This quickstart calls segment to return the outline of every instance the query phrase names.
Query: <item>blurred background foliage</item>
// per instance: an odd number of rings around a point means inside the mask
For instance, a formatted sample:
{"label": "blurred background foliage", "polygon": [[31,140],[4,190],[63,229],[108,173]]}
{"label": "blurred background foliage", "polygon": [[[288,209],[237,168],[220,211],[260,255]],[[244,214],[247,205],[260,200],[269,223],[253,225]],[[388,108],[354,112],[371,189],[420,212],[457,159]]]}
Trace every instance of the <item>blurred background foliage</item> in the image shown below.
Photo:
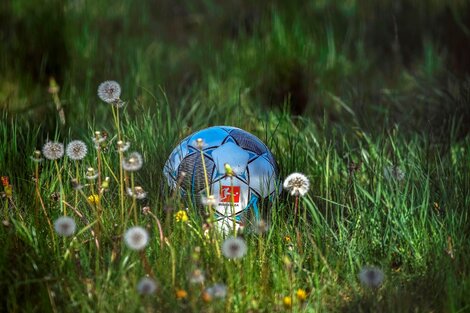
{"label": "blurred background foliage", "polygon": [[446,1],[433,0],[331,1],[297,1],[193,0],[174,1],[8,0],[0,2],[0,108],[12,116],[20,114],[53,130],[57,114],[47,90],[51,76],[56,79],[61,88],[60,94],[70,126],[81,124],[92,116],[99,122],[110,117],[102,112],[108,109],[96,98],[96,88],[101,81],[111,79],[119,81],[123,87],[122,98],[137,102],[139,106],[129,106],[130,113],[155,106],[155,99],[164,97],[175,110],[188,110],[201,104],[221,114],[230,114],[235,110],[259,112],[269,110],[289,110],[292,114],[370,129],[399,124],[412,131],[437,133],[450,127],[459,128],[459,135],[467,134],[470,123],[470,57],[470,3],[464,0]]}

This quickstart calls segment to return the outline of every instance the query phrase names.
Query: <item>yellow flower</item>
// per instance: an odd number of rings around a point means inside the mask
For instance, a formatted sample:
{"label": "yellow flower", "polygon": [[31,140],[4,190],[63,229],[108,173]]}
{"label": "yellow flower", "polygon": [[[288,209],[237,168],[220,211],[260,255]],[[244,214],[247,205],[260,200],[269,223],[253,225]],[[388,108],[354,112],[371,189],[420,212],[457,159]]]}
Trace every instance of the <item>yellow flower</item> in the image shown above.
{"label": "yellow flower", "polygon": [[95,194],[89,195],[87,199],[90,204],[97,205],[99,203],[100,199],[99,195]]}
{"label": "yellow flower", "polygon": [[296,291],[296,295],[297,299],[301,301],[302,302],[306,300],[307,298],[307,294],[305,290],[303,289],[299,289]]}
{"label": "yellow flower", "polygon": [[289,296],[285,296],[283,299],[283,304],[285,308],[290,308],[292,305],[292,298]]}
{"label": "yellow flower", "polygon": [[177,289],[176,292],[176,298],[179,299],[183,299],[187,298],[188,294],[187,293],[184,289]]}
{"label": "yellow flower", "polygon": [[290,243],[291,241],[291,237],[289,236],[285,236],[284,239],[286,243]]}
{"label": "yellow flower", "polygon": [[176,222],[187,222],[189,218],[185,210],[179,210],[179,211],[175,213],[175,218]]}

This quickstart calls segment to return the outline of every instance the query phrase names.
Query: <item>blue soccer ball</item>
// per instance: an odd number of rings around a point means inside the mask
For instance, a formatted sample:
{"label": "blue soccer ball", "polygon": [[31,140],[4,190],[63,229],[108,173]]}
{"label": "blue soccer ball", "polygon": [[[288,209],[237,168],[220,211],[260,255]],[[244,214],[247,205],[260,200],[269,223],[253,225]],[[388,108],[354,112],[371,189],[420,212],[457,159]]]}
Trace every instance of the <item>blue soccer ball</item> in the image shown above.
{"label": "blue soccer ball", "polygon": [[[182,140],[171,153],[164,167],[164,174],[171,189],[179,188],[183,197],[188,198],[199,207],[207,195],[204,171],[200,148],[201,142],[197,139],[202,139],[202,150],[211,194],[215,196],[216,204],[213,206],[218,227],[224,230],[232,228],[235,222],[237,228],[241,224],[246,225],[249,221],[258,220],[261,216],[260,208],[279,192],[278,170],[276,162],[268,147],[257,137],[241,129],[227,126],[214,126],[199,131]],[[225,164],[229,164],[233,172],[232,178],[226,175]]]}

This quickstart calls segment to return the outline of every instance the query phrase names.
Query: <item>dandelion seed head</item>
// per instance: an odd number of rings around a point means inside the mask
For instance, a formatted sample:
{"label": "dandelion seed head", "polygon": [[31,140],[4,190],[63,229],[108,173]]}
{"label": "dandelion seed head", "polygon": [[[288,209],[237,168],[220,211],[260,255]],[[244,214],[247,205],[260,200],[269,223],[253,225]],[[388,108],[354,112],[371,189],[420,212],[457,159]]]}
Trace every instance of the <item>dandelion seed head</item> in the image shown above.
{"label": "dandelion seed head", "polygon": [[142,213],[145,215],[149,215],[147,214],[151,213],[151,208],[148,206],[146,206],[142,208]]}
{"label": "dandelion seed head", "polygon": [[154,293],[157,289],[157,283],[151,278],[145,277],[140,279],[137,285],[137,290],[139,294],[144,295],[149,295]]}
{"label": "dandelion seed head", "polygon": [[229,237],[223,242],[222,247],[222,252],[224,256],[230,259],[237,259],[241,258],[246,254],[247,250],[247,246],[244,240],[238,237]]}
{"label": "dandelion seed head", "polygon": [[64,154],[64,146],[62,143],[49,141],[43,146],[42,151],[44,157],[50,160],[56,160],[61,158]]}
{"label": "dandelion seed head", "polygon": [[87,169],[86,176],[85,174],[86,179],[90,180],[94,180],[98,177],[98,173],[93,169],[95,168],[90,167],[88,168]]}
{"label": "dandelion seed head", "polygon": [[359,279],[362,284],[366,287],[373,288],[377,288],[382,284],[385,277],[383,272],[380,268],[374,267],[363,267],[360,272],[359,275]]}
{"label": "dandelion seed head", "polygon": [[131,187],[126,188],[126,190],[127,194],[131,197],[134,197],[139,200],[144,199],[146,198],[147,194],[141,186],[136,186],[133,188],[129,188]]}
{"label": "dandelion seed head", "polygon": [[103,81],[99,86],[97,92],[99,98],[105,102],[109,103],[113,103],[119,100],[119,99],[121,92],[121,88],[119,84],[115,81]]}
{"label": "dandelion seed head", "polygon": [[73,160],[82,160],[87,154],[88,150],[86,144],[82,141],[78,140],[74,140],[68,144],[66,149],[66,153],[69,158]]}
{"label": "dandelion seed head", "polygon": [[195,284],[200,284],[204,283],[205,279],[204,273],[199,269],[195,269],[191,274],[189,278],[190,283]]}
{"label": "dandelion seed head", "polygon": [[296,196],[303,196],[308,192],[310,185],[309,179],[303,174],[299,173],[292,173],[285,179],[283,185],[284,189],[285,189],[290,192],[291,195]]}
{"label": "dandelion seed head", "polygon": [[214,206],[218,204],[219,200],[217,196],[213,195],[210,195],[206,197],[205,196],[201,196],[201,203],[205,206]]}
{"label": "dandelion seed head", "polygon": [[254,229],[257,234],[262,234],[266,233],[269,229],[269,225],[265,220],[261,219],[257,221],[256,220]]}
{"label": "dandelion seed head", "polygon": [[125,242],[128,247],[133,250],[140,250],[144,249],[147,245],[149,240],[149,236],[147,231],[143,228],[139,226],[135,226],[128,229],[125,234],[124,237]]}
{"label": "dandelion seed head", "polygon": [[398,166],[388,166],[384,168],[384,176],[387,180],[391,180],[402,181],[405,177],[405,172]]}
{"label": "dandelion seed head", "polygon": [[70,236],[74,234],[76,229],[76,225],[74,219],[70,217],[66,216],[62,216],[57,219],[54,223],[54,228],[58,235],[66,237]]}
{"label": "dandelion seed head", "polygon": [[78,179],[74,178],[73,177],[70,181],[71,185],[74,190],[78,190],[77,191],[82,189],[83,187],[83,185],[79,183]]}
{"label": "dandelion seed head", "polygon": [[132,172],[137,171],[141,169],[143,164],[143,159],[141,154],[137,152],[132,152],[130,155],[122,160],[122,167],[125,171]]}
{"label": "dandelion seed head", "polygon": [[219,283],[218,283],[206,288],[206,291],[212,298],[221,299],[225,298],[227,294],[227,289],[226,285]]}
{"label": "dandelion seed head", "polygon": [[131,144],[129,143],[131,142],[125,142],[121,140],[120,139],[117,143],[117,148],[118,152],[124,152],[128,150]]}

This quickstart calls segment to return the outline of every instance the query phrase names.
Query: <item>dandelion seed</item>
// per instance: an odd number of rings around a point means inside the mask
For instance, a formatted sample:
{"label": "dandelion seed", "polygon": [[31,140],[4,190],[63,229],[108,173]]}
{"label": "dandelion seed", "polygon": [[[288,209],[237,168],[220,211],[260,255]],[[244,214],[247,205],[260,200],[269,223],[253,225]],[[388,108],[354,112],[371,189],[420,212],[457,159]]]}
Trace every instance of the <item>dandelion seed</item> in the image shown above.
{"label": "dandelion seed", "polygon": [[384,176],[387,180],[391,180],[402,181],[405,177],[405,173],[400,167],[396,166],[388,166],[384,168]]}
{"label": "dandelion seed", "polygon": [[306,290],[298,288],[296,292],[296,296],[299,301],[303,302],[307,299],[307,295]]}
{"label": "dandelion seed", "polygon": [[214,206],[218,204],[219,200],[215,195],[209,195],[208,197],[202,196],[201,199],[201,203],[205,206]]}
{"label": "dandelion seed", "polygon": [[30,156],[31,160],[36,163],[39,163],[43,161],[43,158],[41,156],[41,152],[40,150],[36,150],[34,151],[32,156]]}
{"label": "dandelion seed", "polygon": [[66,216],[62,216],[57,219],[54,223],[54,228],[58,235],[66,237],[70,236],[74,234],[76,229],[76,225],[74,219]]}
{"label": "dandelion seed", "polygon": [[284,189],[285,189],[290,192],[291,195],[296,196],[303,196],[307,193],[309,189],[310,183],[308,179],[304,174],[298,173],[292,173],[285,179],[283,185]]}
{"label": "dandelion seed", "polygon": [[283,304],[285,308],[290,308],[292,305],[292,298],[289,296],[285,296],[283,299]]}
{"label": "dandelion seed", "polygon": [[218,283],[219,284],[214,284],[213,286],[206,288],[206,292],[213,298],[222,299],[226,297],[227,293],[227,289],[226,285]]}
{"label": "dandelion seed", "polygon": [[144,295],[149,295],[154,293],[157,289],[157,284],[153,279],[146,277],[140,279],[137,285],[137,290],[139,294]]}
{"label": "dandelion seed", "polygon": [[359,277],[360,281],[364,286],[372,288],[378,288],[383,282],[384,278],[384,274],[382,270],[376,267],[363,267],[359,273]]}
{"label": "dandelion seed", "polygon": [[95,194],[89,195],[87,199],[90,204],[94,205],[98,205],[99,203],[100,198],[99,195]]}
{"label": "dandelion seed", "polygon": [[73,160],[81,160],[86,156],[88,151],[87,148],[86,144],[82,141],[78,140],[74,140],[68,144],[66,149],[66,153],[69,158]]}
{"label": "dandelion seed", "polygon": [[127,194],[131,197],[135,197],[135,198],[140,200],[146,198],[147,194],[141,186],[136,186],[133,188],[129,188],[131,187],[126,188],[126,190]]}
{"label": "dandelion seed", "polygon": [[185,210],[180,210],[175,213],[175,218],[176,222],[183,222],[183,223],[188,221],[189,219],[187,214]]}
{"label": "dandelion seed", "polygon": [[143,228],[139,226],[134,226],[136,227],[132,227],[127,230],[124,236],[125,242],[128,247],[133,250],[141,250],[147,246],[149,240],[149,236],[147,231]]}
{"label": "dandelion seed", "polygon": [[181,289],[177,289],[175,293],[176,294],[176,298],[180,300],[182,299],[186,299],[188,295],[188,294],[185,290]]}
{"label": "dandelion seed", "polygon": [[222,252],[224,256],[230,259],[237,259],[241,258],[246,254],[247,250],[247,246],[244,240],[240,238],[236,237],[229,237],[223,242],[222,247]]}
{"label": "dandelion seed", "polygon": [[43,146],[42,151],[44,157],[50,160],[56,160],[61,158],[64,154],[64,146],[62,143],[49,141]]}
{"label": "dandelion seed", "polygon": [[189,279],[190,283],[195,284],[200,284],[204,283],[205,279],[204,273],[199,269],[195,269],[191,274]]}
{"label": "dandelion seed", "polygon": [[86,175],[85,174],[86,179],[90,180],[94,180],[98,177],[98,173],[91,167],[90,166],[87,170]]}
{"label": "dandelion seed", "polygon": [[125,171],[132,172],[137,171],[141,169],[143,164],[143,159],[140,153],[136,152],[132,152],[128,157],[123,159],[122,162],[122,167]]}
{"label": "dandelion seed", "polygon": [[121,92],[121,88],[119,84],[115,81],[104,81],[99,85],[97,93],[100,99],[108,103],[114,103],[119,100],[119,99]]}
{"label": "dandelion seed", "polygon": [[120,152],[124,152],[128,150],[130,146],[130,142],[124,142],[120,140],[117,143],[117,151]]}

